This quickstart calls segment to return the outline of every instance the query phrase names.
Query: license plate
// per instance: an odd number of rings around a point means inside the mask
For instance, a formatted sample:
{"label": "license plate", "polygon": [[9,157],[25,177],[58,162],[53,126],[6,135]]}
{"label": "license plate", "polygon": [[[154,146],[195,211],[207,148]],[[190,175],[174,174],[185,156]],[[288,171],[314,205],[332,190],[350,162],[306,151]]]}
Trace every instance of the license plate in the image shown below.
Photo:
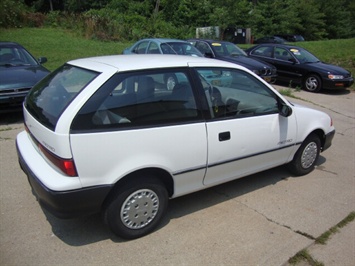
{"label": "license plate", "polygon": [[271,82],[271,77],[264,77],[264,80],[267,82]]}
{"label": "license plate", "polygon": [[213,80],[211,81],[212,85],[220,86],[221,85],[221,81],[219,80]]}

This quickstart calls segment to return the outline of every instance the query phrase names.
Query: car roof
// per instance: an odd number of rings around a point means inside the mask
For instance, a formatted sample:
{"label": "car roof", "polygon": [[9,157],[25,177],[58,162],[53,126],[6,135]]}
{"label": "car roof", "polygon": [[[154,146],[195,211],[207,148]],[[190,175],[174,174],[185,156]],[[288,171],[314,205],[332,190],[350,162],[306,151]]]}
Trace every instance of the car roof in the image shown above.
{"label": "car roof", "polygon": [[209,43],[227,43],[234,44],[231,42],[221,40],[207,39],[193,38],[195,39],[188,39],[188,41],[203,41]]}
{"label": "car roof", "polygon": [[101,72],[106,68],[114,69],[120,72],[124,71],[137,70],[160,68],[179,67],[186,67],[190,65],[197,66],[207,66],[211,67],[216,66],[223,67],[242,68],[235,64],[222,61],[216,59],[212,60],[208,58],[200,57],[178,55],[148,54],[131,54],[129,55],[114,55],[85,58],[69,61],[68,64]]}
{"label": "car roof", "polygon": [[153,41],[159,43],[175,42],[187,43],[189,42],[177,39],[163,38],[146,38],[141,40],[138,42],[145,41]]}
{"label": "car roof", "polygon": [[303,48],[298,46],[286,44],[269,43],[268,43],[263,43],[265,44],[259,44],[255,46],[252,47],[252,49],[253,49],[259,46],[274,46],[283,47],[289,49],[293,48],[296,49],[301,49],[306,50]]}
{"label": "car roof", "polygon": [[22,47],[21,45],[15,42],[5,41],[0,41],[0,46],[5,47],[14,47],[18,46]]}

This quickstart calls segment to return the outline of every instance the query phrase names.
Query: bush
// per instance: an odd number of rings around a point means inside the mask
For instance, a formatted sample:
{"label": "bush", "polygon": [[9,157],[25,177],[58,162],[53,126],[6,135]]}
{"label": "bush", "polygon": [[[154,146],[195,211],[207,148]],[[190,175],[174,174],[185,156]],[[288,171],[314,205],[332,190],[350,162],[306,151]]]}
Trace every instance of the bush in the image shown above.
{"label": "bush", "polygon": [[13,27],[20,27],[22,26],[23,18],[25,15],[27,9],[23,2],[18,0],[1,0],[0,3],[0,27],[6,28]]}

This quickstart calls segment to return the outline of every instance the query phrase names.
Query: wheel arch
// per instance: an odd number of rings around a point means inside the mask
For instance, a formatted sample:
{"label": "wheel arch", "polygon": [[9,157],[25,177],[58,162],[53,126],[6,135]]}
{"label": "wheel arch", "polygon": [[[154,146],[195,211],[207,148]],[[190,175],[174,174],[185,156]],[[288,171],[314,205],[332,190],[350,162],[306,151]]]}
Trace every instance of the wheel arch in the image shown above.
{"label": "wheel arch", "polygon": [[320,140],[321,144],[321,150],[323,149],[325,142],[325,132],[321,129],[317,129],[313,131],[309,134],[307,136],[305,139],[309,137],[312,134],[314,134],[318,136]]}
{"label": "wheel arch", "polygon": [[303,82],[311,75],[315,75],[321,79],[322,82],[323,80],[323,78],[320,74],[320,73],[313,71],[308,71],[310,72],[306,72],[303,76],[302,78]]}
{"label": "wheel arch", "polygon": [[143,182],[145,175],[151,181],[153,175],[153,179],[160,181],[166,188],[170,198],[174,193],[174,182],[172,176],[165,170],[159,168],[155,168],[146,168],[138,170],[128,174],[120,179],[114,184],[103,203],[103,207],[107,206],[108,202],[110,202],[111,198],[115,195],[120,188],[132,182]]}

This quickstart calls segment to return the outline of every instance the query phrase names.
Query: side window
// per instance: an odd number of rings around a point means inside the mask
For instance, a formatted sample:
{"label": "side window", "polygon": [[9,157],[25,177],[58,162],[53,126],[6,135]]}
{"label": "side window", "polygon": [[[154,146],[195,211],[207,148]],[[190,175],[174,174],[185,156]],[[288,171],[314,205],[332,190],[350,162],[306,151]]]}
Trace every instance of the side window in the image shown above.
{"label": "side window", "polygon": [[252,51],[253,56],[254,55],[266,57],[272,57],[272,47],[269,47],[263,46],[261,47],[260,47]]}
{"label": "side window", "polygon": [[145,54],[146,52],[147,47],[148,45],[148,41],[144,41],[144,42],[139,43],[133,50],[134,53],[139,54]]}
{"label": "side window", "polygon": [[151,42],[148,49],[147,53],[150,54],[160,54],[160,52],[158,46],[155,42]]}
{"label": "side window", "polygon": [[[201,112],[198,110],[192,87],[187,74],[182,71],[178,71],[166,73],[166,71],[159,72],[155,70],[154,72],[144,72],[125,74],[117,74],[102,86],[90,99],[79,112],[72,125],[72,130],[94,130],[106,128],[118,129],[123,127],[152,126],[164,125],[193,121],[201,118]],[[170,90],[166,89],[164,78],[168,74],[173,74],[177,79],[175,86]]]}
{"label": "side window", "polygon": [[289,52],[289,51],[283,48],[279,47],[275,47],[274,56],[275,58],[280,60],[289,61],[291,58],[292,60],[292,56]]}
{"label": "side window", "polygon": [[[271,114],[278,113],[278,103],[277,96],[264,84],[250,74],[240,70],[222,69],[213,68],[209,69],[203,68],[205,69],[198,69],[210,109],[211,116],[215,119],[218,118],[238,118]],[[213,79],[219,79],[218,85],[213,85],[209,80],[208,71],[219,76]]]}
{"label": "side window", "polygon": [[161,45],[161,49],[164,55],[165,54],[176,54],[176,53],[171,47],[171,46],[165,43],[162,43]]}
{"label": "side window", "polygon": [[212,53],[211,49],[210,48],[206,43],[202,42],[198,42],[196,45],[196,47],[200,52],[204,54],[207,53]]}

